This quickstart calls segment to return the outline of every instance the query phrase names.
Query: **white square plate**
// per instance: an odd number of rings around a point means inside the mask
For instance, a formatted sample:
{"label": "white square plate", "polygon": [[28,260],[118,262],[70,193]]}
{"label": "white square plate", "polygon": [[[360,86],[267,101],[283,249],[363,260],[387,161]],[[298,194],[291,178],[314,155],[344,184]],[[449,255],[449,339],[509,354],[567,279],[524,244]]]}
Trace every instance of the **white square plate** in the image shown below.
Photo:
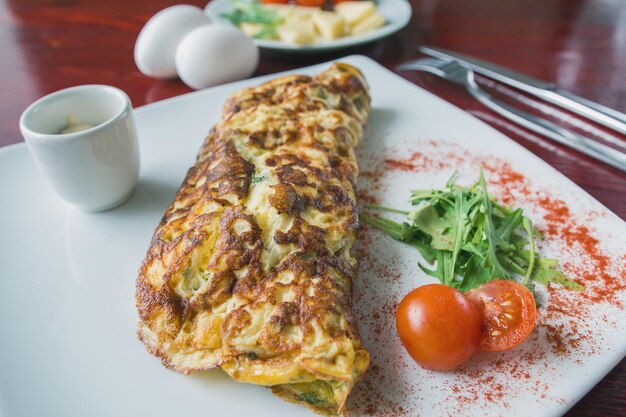
{"label": "white square plate", "polygon": [[[410,189],[440,187],[455,168],[460,172],[459,182],[468,184],[477,179],[479,164],[484,162],[493,193],[523,207],[539,228],[548,231],[541,253],[559,256],[571,277],[585,280],[586,290],[580,293],[553,288],[540,312],[538,326],[528,342],[508,353],[478,354],[456,372],[434,373],[422,369],[410,360],[395,335],[394,310],[403,293],[431,280],[417,268],[417,252],[365,227],[360,248],[361,266],[355,288],[355,307],[364,343],[371,353],[373,363],[364,380],[356,387],[349,404],[352,415],[464,415],[551,416],[563,414],[626,354],[625,279],[626,224],[555,170],[511,140],[466,113],[411,84],[365,57],[353,56],[342,60],[361,68],[370,84],[374,109],[359,153],[361,197],[401,208],[406,207]],[[133,297],[136,272],[161,215],[171,201],[210,126],[218,120],[223,102],[233,91],[262,82],[267,76],[197,92],[140,108],[136,112],[142,159],[140,183],[133,197],[120,208],[100,214],[85,214],[63,204],[47,186],[23,143],[0,150],[0,415],[15,417],[58,416],[166,416],[181,415],[240,416],[303,416],[312,414],[302,407],[282,402],[262,387],[235,383],[219,370],[185,376],[165,369],[158,360],[147,353],[135,334],[137,318]],[[565,222],[554,216],[553,207],[568,208],[570,215]],[[314,74],[328,67],[328,63],[291,72]]]}

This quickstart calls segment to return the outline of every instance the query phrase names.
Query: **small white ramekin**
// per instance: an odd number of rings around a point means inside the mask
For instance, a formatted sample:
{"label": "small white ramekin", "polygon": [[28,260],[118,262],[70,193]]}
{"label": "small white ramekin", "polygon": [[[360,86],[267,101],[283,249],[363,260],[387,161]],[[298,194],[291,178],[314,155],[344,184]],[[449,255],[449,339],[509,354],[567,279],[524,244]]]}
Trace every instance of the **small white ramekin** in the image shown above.
{"label": "small white ramekin", "polygon": [[[103,211],[118,206],[130,197],[137,183],[139,172],[139,149],[131,102],[124,92],[112,86],[100,85],[83,85],[58,91],[36,101],[25,110],[20,119],[20,129],[34,159],[51,186],[64,200],[84,211]],[[65,134],[59,133],[66,127],[69,114],[77,115],[80,120],[95,126],[83,131]]]}

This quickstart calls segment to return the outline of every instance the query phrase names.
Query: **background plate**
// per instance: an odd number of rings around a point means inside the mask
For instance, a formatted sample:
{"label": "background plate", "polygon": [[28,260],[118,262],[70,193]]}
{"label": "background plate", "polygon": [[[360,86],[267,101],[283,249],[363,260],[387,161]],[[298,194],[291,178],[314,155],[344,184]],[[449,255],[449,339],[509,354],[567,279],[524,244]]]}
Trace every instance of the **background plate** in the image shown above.
{"label": "background plate", "polygon": [[[561,257],[569,274],[586,281],[588,288],[583,294],[553,289],[545,308],[541,309],[538,328],[528,342],[508,353],[478,355],[456,372],[434,373],[421,369],[408,358],[395,335],[393,316],[397,301],[414,286],[432,281],[416,268],[417,252],[365,227],[360,246],[360,272],[355,287],[355,308],[364,342],[372,357],[372,366],[350,399],[351,415],[465,415],[550,416],[563,414],[626,354],[626,314],[622,305],[624,298],[626,224],[548,165],[503,135],[464,112],[404,80],[365,57],[353,56],[342,60],[361,68],[370,83],[374,107],[358,157],[362,172],[359,185],[361,202],[376,200],[392,206],[405,207],[409,189],[441,186],[454,169],[460,170],[460,183],[470,183],[478,177],[478,164],[483,163],[493,192],[526,208],[538,227],[555,236],[542,243],[541,252]],[[278,400],[265,388],[232,382],[220,369],[186,376],[168,370],[146,351],[135,335],[137,319],[133,297],[135,276],[156,225],[174,195],[211,125],[218,120],[224,100],[234,91],[272,77],[263,77],[197,92],[136,109],[142,159],[140,182],[134,196],[120,208],[100,214],[81,213],[60,201],[45,184],[23,143],[0,150],[0,415],[15,417],[58,416],[161,416],[184,415],[241,416],[311,416],[309,410]],[[550,218],[547,201],[571,213],[566,223]],[[314,74],[328,67],[327,63],[292,72]]]}
{"label": "background plate", "polygon": [[[385,17],[387,23],[383,26],[361,35],[343,37],[330,41],[322,41],[309,45],[296,45],[288,44],[274,40],[254,39],[254,41],[259,47],[279,51],[295,53],[313,53],[351,47],[375,41],[386,37],[402,29],[410,20],[412,13],[411,5],[405,0],[378,0],[376,3],[378,9]],[[212,22],[231,25],[231,22],[221,17],[221,13],[230,12],[234,10],[229,0],[212,0],[205,8],[205,13],[210,17]]]}

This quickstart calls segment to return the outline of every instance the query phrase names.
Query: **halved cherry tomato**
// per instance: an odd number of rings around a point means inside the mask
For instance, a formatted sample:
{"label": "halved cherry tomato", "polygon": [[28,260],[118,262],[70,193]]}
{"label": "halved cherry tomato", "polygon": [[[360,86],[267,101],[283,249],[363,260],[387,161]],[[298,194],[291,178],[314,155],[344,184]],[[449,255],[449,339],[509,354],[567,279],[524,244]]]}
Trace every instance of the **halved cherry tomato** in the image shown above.
{"label": "halved cherry tomato", "polygon": [[296,4],[302,6],[315,7],[319,7],[323,6],[326,2],[326,0],[296,0]]}
{"label": "halved cherry tomato", "polygon": [[264,4],[285,4],[289,3],[289,0],[262,0],[260,1]]}
{"label": "halved cherry tomato", "polygon": [[478,348],[483,351],[501,351],[511,349],[526,340],[533,330],[537,313],[535,301],[530,291],[520,283],[508,280],[498,280],[485,283],[476,289],[467,292],[466,296],[476,306],[482,317],[483,323],[483,334]]}
{"label": "halved cherry tomato", "polygon": [[476,350],[481,338],[481,318],[479,313],[472,303],[461,293],[452,287],[440,284],[431,284],[417,288],[406,295],[399,305],[396,315],[397,331],[403,345],[414,360],[423,367],[432,370],[449,370],[465,362]]}

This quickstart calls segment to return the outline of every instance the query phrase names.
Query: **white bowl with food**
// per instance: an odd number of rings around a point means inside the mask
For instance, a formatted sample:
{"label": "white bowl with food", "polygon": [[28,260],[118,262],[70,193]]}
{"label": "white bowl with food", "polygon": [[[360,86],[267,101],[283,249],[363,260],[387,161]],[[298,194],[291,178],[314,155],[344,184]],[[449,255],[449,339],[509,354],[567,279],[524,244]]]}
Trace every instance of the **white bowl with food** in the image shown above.
{"label": "white bowl with food", "polygon": [[360,0],[338,2],[329,9],[319,7],[284,4],[267,4],[255,1],[237,0],[213,0],[204,8],[213,23],[235,25],[251,37],[260,48],[290,52],[317,52],[345,48],[360,45],[384,38],[398,31],[407,25],[412,15],[411,5],[405,0],[380,0],[376,1]]}

